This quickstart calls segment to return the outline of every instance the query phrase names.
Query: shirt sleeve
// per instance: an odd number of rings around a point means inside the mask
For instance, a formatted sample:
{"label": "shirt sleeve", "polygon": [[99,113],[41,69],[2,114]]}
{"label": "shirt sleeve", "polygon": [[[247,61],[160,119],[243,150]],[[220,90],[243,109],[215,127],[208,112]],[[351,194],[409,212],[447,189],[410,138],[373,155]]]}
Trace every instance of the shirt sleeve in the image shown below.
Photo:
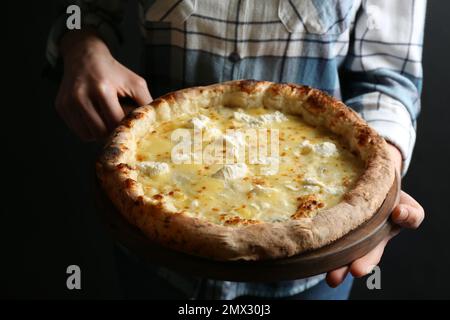
{"label": "shirt sleeve", "polygon": [[48,39],[46,49],[46,55],[47,59],[52,66],[56,66],[59,58],[59,42],[62,37],[68,30],[66,25],[66,21],[69,16],[66,12],[66,8],[70,5],[79,5],[81,13],[81,29],[89,27],[95,29],[98,34],[106,43],[111,48],[116,48],[122,39],[119,26],[123,18],[126,0],[74,0],[70,1],[63,1],[62,14],[58,16],[51,28]]}
{"label": "shirt sleeve", "polygon": [[341,72],[343,99],[347,105],[353,108],[375,129],[388,141],[393,144],[401,151],[403,159],[403,176],[408,169],[416,137],[416,119],[420,111],[420,96],[422,85],[422,63],[423,34],[426,6],[426,0],[405,0],[401,1],[383,0],[362,0],[362,4],[357,14],[349,47],[349,53],[344,62]]}

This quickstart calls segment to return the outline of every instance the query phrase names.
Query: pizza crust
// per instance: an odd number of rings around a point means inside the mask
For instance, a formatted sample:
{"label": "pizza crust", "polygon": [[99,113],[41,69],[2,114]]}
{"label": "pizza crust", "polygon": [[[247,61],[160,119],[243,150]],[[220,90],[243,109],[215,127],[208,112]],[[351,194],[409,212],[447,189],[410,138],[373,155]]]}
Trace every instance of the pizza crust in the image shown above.
{"label": "pizza crust", "polygon": [[[341,102],[316,89],[294,84],[279,84],[263,81],[239,80],[203,87],[195,87],[167,94],[155,100],[149,105],[134,110],[112,134],[97,163],[97,174],[102,186],[114,204],[130,223],[140,228],[148,238],[170,248],[192,254],[217,260],[258,260],[288,257],[309,250],[317,249],[338,239],[371,218],[383,202],[394,180],[394,167],[389,155],[386,142],[355,113]],[[320,211],[312,219],[308,217],[280,222],[267,222],[229,227],[212,223],[205,220],[167,211],[159,200],[145,196],[142,187],[137,181],[137,172],[127,164],[134,161],[137,143],[158,121],[166,121],[181,113],[196,114],[200,108],[216,104],[245,109],[262,105],[289,114],[299,115],[309,124],[325,127],[336,134],[343,137],[352,151],[358,154],[365,163],[366,169],[353,188],[348,191],[337,205]]]}

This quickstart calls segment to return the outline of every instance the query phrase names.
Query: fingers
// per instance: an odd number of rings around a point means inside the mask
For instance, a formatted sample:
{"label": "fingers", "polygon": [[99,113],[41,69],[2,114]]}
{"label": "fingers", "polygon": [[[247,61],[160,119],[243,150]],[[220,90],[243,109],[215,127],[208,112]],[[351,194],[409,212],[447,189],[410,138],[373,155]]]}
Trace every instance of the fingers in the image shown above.
{"label": "fingers", "polygon": [[398,206],[394,210],[391,216],[392,217],[392,221],[402,227],[407,228],[415,229],[419,227],[423,220],[425,216],[424,210],[422,206],[414,199],[406,193],[402,191],[400,197],[400,202]]}
{"label": "fingers", "polygon": [[148,104],[153,100],[151,96],[148,88],[145,79],[141,78],[142,77],[134,76],[131,81],[130,79],[129,90],[129,94],[133,99],[139,106],[147,105]]}
{"label": "fingers", "polygon": [[[419,203],[406,193],[402,191],[400,197],[400,203],[394,210],[391,216],[394,223],[398,224],[400,226],[410,228],[418,228],[424,218],[424,211]],[[387,243],[391,238],[397,234],[399,230],[397,228],[370,252],[366,255],[354,261],[350,267],[350,271],[354,277],[361,277],[371,272],[374,266],[378,265],[380,261]]]}
{"label": "fingers", "polygon": [[[332,287],[335,287],[342,283],[349,272],[355,277],[362,277],[370,273],[376,265],[378,265],[382,257],[385,248],[389,240],[398,233],[399,229],[398,227],[390,233],[391,234],[384,239],[372,250],[364,256],[352,262],[350,266],[345,266],[335,270],[328,272],[326,279],[327,283]],[[421,205],[414,199],[406,193],[402,191],[400,197],[399,205],[395,208],[392,214],[392,221],[402,227],[411,228],[415,228],[419,227],[424,218],[424,211]]]}
{"label": "fingers", "polygon": [[[83,140],[88,141],[96,140],[106,135],[107,133],[107,129],[105,124],[92,102],[90,97],[87,94],[86,88],[82,87],[74,88],[73,95],[69,100],[66,110],[72,120],[75,131]],[[88,130],[88,138],[86,138],[86,134],[82,132]]]}
{"label": "fingers", "polygon": [[374,249],[364,256],[352,262],[350,266],[345,266],[329,272],[327,273],[326,280],[327,284],[331,287],[334,288],[340,285],[345,279],[349,272],[355,277],[362,277],[370,273],[374,267],[380,262],[382,256],[386,245],[390,238],[386,238],[375,247]]}
{"label": "fingers", "polygon": [[326,280],[327,284],[331,287],[334,288],[341,284],[345,279],[350,269],[348,266],[345,266],[334,270],[327,273]]}
{"label": "fingers", "polygon": [[378,265],[380,261],[387,243],[390,238],[386,238],[367,254],[364,256],[352,262],[350,266],[350,270],[351,274],[355,277],[362,277],[370,273],[374,266]]}
{"label": "fingers", "polygon": [[82,119],[83,118],[80,113],[77,106],[74,104],[74,100],[69,98],[68,96],[64,94],[66,91],[60,88],[57,98],[55,102],[56,111],[63,120],[70,130],[78,136],[84,141],[88,141],[92,140],[92,136],[90,131]]}
{"label": "fingers", "polygon": [[387,237],[380,242],[377,246],[364,256],[352,262],[351,265],[342,267],[338,269],[328,272],[326,279],[327,283],[330,287],[336,287],[342,283],[345,279],[349,272],[356,278],[362,277],[370,273],[375,266],[378,265],[381,260],[385,248],[388,242],[394,235]]}
{"label": "fingers", "polygon": [[125,115],[124,111],[121,106],[118,99],[117,92],[114,88],[110,85],[106,83],[101,83],[98,87],[96,92],[94,92],[98,106],[98,108],[107,127],[109,131],[113,130],[123,118]]}
{"label": "fingers", "polygon": [[78,114],[68,112],[68,108],[56,107],[57,111],[60,116],[68,127],[74,133],[84,141],[86,142],[92,140],[91,134],[89,129],[79,120],[82,117]]}
{"label": "fingers", "polygon": [[96,140],[105,137],[108,133],[108,129],[106,125],[105,117],[101,117],[98,111],[94,106],[92,100],[87,97],[82,97],[84,98],[80,98],[80,102],[78,108],[82,117],[81,122],[85,123],[91,133],[92,137]]}
{"label": "fingers", "polygon": [[82,87],[79,87],[72,90],[71,94],[65,95],[62,94],[58,96],[56,103],[56,109],[65,122],[68,127],[84,141],[91,141],[100,139],[105,136],[108,132],[105,122],[101,117],[91,100],[86,93],[86,89]]}

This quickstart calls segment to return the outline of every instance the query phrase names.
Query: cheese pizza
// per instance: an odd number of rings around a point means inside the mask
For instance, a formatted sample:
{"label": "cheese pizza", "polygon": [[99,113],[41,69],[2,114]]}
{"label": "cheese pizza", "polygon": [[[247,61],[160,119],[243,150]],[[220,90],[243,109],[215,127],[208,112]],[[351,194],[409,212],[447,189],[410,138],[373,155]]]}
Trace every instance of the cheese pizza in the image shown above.
{"label": "cheese pizza", "polygon": [[167,94],[148,105],[134,110],[113,133],[97,164],[97,172],[102,186],[114,204],[129,222],[139,228],[150,239],[168,247],[188,253],[217,260],[259,260],[286,257],[324,246],[343,236],[369,219],[381,205],[394,180],[394,169],[385,141],[352,110],[321,91],[300,85],[241,80],[208,86],[191,88]]}

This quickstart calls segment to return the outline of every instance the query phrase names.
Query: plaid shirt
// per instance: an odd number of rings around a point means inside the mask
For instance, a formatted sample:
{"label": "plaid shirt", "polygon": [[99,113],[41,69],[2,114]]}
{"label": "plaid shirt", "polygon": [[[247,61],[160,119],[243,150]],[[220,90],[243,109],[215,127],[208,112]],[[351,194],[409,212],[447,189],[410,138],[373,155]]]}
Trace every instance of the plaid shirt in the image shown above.
{"label": "plaid shirt", "polygon": [[[220,0],[140,0],[140,25],[146,45],[146,73],[152,95],[156,97],[167,92],[189,86],[203,85],[235,79],[253,79],[304,84],[324,90],[340,99],[353,108],[377,131],[400,150],[403,156],[403,174],[407,170],[415,141],[416,119],[420,110],[420,94],[422,83],[422,69],[421,62],[426,0]],[[78,2],[82,10],[82,27],[89,26],[96,28],[100,36],[112,47],[117,47],[121,40],[120,25],[124,9],[124,0],[83,0]],[[268,284],[238,283],[204,280],[209,297],[230,298],[245,294],[274,297],[296,294],[324,279],[322,275],[314,278]],[[53,65],[58,60],[58,41],[66,30],[65,23],[66,15],[62,15],[55,23],[50,34],[46,55]],[[192,294],[197,285],[186,277],[161,269],[159,273],[177,286]]]}

